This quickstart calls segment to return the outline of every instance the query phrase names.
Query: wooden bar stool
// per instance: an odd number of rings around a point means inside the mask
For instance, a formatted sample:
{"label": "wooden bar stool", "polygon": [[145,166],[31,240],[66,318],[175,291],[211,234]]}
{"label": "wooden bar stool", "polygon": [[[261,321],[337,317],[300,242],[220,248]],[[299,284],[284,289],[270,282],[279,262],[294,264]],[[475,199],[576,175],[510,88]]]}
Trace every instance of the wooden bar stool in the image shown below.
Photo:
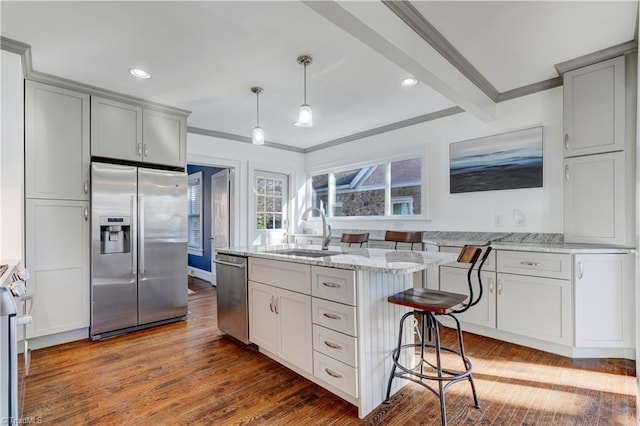
{"label": "wooden bar stool", "polygon": [[360,248],[363,244],[368,242],[369,234],[368,232],[366,233],[343,233],[341,237],[341,243],[348,244],[349,248],[353,243],[359,243]]}
{"label": "wooden bar stool", "polygon": [[385,241],[395,242],[394,249],[397,249],[398,242],[403,242],[411,244],[411,250],[413,250],[413,244],[422,244],[423,235],[423,231],[386,231],[385,236]]}
{"label": "wooden bar stool", "polygon": [[[389,403],[392,382],[395,377],[412,381],[425,387],[439,397],[442,426],[446,425],[445,390],[454,383],[465,380],[470,382],[475,407],[479,408],[475,386],[471,374],[472,364],[465,354],[462,333],[459,321],[455,315],[464,312],[478,303],[482,296],[481,270],[492,248],[485,247],[484,255],[480,258],[482,247],[464,245],[457,259],[459,263],[470,264],[467,275],[469,294],[460,294],[420,288],[412,288],[388,297],[388,302],[414,308],[401,317],[397,347],[392,354],[393,366],[390,374],[384,403]],[[441,346],[438,316],[450,316],[454,321],[457,329],[458,349]],[[417,316],[421,317],[421,330],[419,342],[403,343],[402,340],[404,323],[407,318],[413,319]],[[457,371],[442,367],[441,351],[456,354],[461,357],[463,368]],[[414,367],[400,365],[399,360],[401,352],[405,349],[411,350],[414,356],[418,347],[420,357]],[[479,267],[476,269],[479,286],[478,294],[474,295],[473,287],[471,278],[475,267],[480,259]],[[435,363],[425,358],[425,349],[433,349],[431,356],[435,356]],[[432,385],[426,381],[435,381]]]}

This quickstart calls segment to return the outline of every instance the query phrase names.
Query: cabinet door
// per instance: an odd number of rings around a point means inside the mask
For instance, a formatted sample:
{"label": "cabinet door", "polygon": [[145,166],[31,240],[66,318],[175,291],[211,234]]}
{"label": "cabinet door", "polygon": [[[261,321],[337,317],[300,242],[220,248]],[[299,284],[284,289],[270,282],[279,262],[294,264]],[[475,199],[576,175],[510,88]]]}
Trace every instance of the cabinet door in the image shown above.
{"label": "cabinet door", "polygon": [[614,153],[603,154],[565,159],[564,193],[565,235],[565,242],[582,243],[625,244],[627,236],[627,226],[625,216],[626,203],[625,198],[625,160],[623,151]]}
{"label": "cabinet door", "polygon": [[142,130],[142,108],[137,106],[98,97],[92,95],[91,100],[91,155],[101,157],[134,161],[143,161]]}
{"label": "cabinet door", "polygon": [[278,350],[277,354],[283,359],[313,375],[313,350],[312,345],[313,337],[312,332],[311,309],[311,297],[306,295],[281,289],[277,290],[278,297],[275,309],[278,319]]}
{"label": "cabinet door", "polygon": [[29,284],[33,292],[33,323],[27,326],[27,338],[35,337],[89,327],[89,237],[88,202],[80,201],[48,200],[26,199],[26,254],[25,265],[30,272],[31,278]]}
{"label": "cabinet door", "polygon": [[181,167],[185,167],[186,161],[186,119],[183,117],[152,110],[144,109],[143,114],[143,153],[145,162],[163,165],[167,165]]}
{"label": "cabinet door", "polygon": [[27,198],[65,199],[70,200],[89,200],[89,96],[87,95],[26,80],[25,96],[25,194]]}
{"label": "cabinet door", "polygon": [[566,157],[623,150],[625,143],[625,60],[623,56],[568,72],[564,74],[564,115],[565,141],[564,152]]}
{"label": "cabinet door", "polygon": [[248,282],[249,298],[249,340],[264,349],[276,354],[277,352],[277,319],[275,311],[276,295],[276,288],[251,281]]}
{"label": "cabinet door", "polygon": [[633,256],[622,254],[588,254],[586,255],[576,255],[574,260],[575,270],[574,286],[575,290],[575,346],[590,347],[633,347],[634,325]]}
{"label": "cabinet door", "polygon": [[[481,274],[483,283],[483,294],[478,304],[472,307],[467,311],[458,315],[458,319],[462,321],[479,325],[496,328],[496,315],[495,272],[488,272],[483,270]],[[469,294],[467,275],[468,270],[454,267],[440,267],[440,290],[460,294]],[[476,273],[474,273],[472,279],[474,286],[474,298],[479,293],[479,286]]]}
{"label": "cabinet door", "polygon": [[571,328],[571,295],[570,280],[565,280],[497,273],[497,329],[560,344],[572,345]]}

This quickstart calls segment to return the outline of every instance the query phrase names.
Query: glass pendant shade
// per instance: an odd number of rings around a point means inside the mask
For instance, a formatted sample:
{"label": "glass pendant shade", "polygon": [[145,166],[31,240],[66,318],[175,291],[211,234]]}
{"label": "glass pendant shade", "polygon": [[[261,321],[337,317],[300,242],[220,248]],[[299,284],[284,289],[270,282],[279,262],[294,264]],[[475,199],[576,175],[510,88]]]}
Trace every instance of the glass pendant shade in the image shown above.
{"label": "glass pendant shade", "polygon": [[312,114],[312,110],[309,105],[305,103],[299,108],[297,125],[300,127],[312,127],[313,123]]}
{"label": "glass pendant shade", "polygon": [[253,129],[252,138],[252,143],[255,145],[263,145],[265,139],[264,135],[264,131],[261,127],[257,126]]}

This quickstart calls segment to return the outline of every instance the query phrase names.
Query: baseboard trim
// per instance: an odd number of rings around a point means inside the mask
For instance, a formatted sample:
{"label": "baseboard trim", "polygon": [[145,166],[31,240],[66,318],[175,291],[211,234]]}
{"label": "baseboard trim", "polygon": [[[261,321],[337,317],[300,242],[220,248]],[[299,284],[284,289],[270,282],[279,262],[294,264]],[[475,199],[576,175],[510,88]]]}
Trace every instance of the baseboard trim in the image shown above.
{"label": "baseboard trim", "polygon": [[[78,329],[54,334],[36,337],[28,338],[29,349],[35,350],[67,343],[74,341],[88,339],[89,337],[89,328]],[[22,340],[20,340],[18,346],[22,351]]]}
{"label": "baseboard trim", "polygon": [[189,275],[207,281],[211,283],[213,278],[211,271],[207,271],[190,266],[188,266]]}

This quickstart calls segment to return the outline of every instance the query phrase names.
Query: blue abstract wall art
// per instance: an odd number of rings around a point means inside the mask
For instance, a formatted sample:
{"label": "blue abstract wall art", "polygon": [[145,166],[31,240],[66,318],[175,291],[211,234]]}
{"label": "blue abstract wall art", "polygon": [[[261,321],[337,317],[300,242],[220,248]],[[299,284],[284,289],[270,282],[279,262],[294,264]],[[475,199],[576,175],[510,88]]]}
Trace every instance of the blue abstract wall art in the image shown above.
{"label": "blue abstract wall art", "polygon": [[450,144],[450,193],[458,193],[499,190],[543,187],[543,130],[541,126],[522,130],[454,143]]}

